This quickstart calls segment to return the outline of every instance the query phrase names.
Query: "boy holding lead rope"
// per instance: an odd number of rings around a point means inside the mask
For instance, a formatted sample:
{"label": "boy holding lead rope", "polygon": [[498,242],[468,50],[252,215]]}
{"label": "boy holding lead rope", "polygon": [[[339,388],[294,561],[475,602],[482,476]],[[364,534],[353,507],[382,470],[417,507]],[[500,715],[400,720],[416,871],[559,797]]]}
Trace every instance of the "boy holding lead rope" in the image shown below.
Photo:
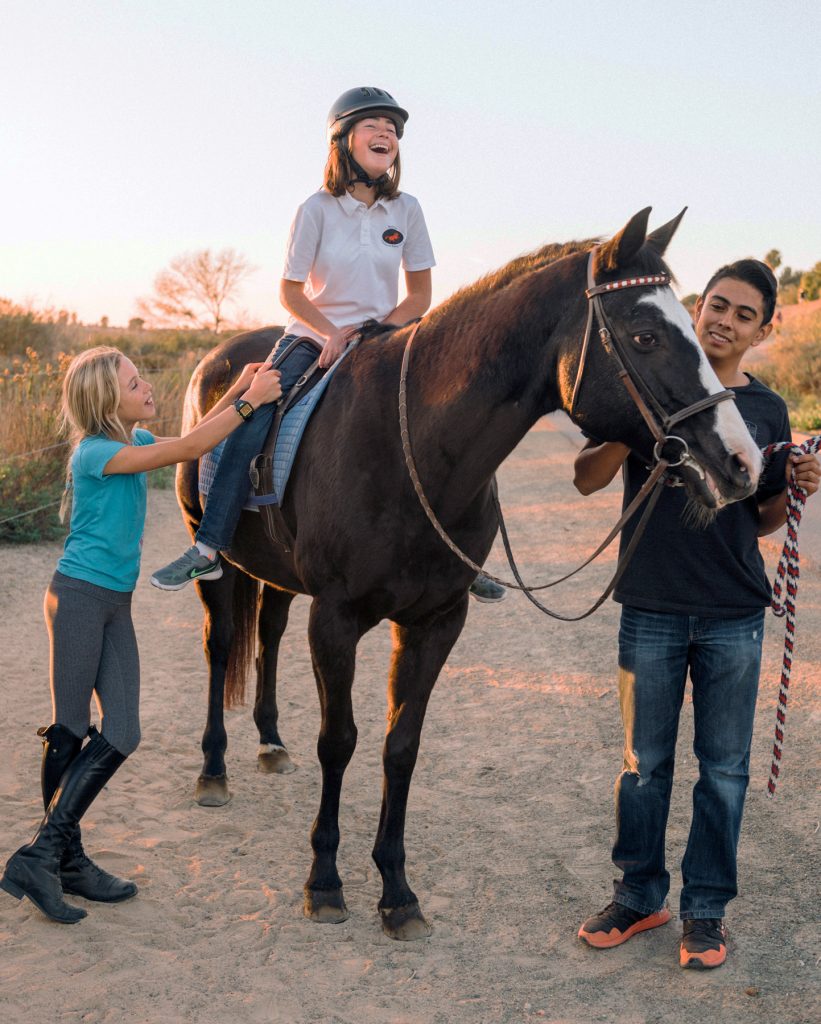
{"label": "boy holding lead rope", "polygon": [[[623,769],[615,783],[616,837],[611,857],[623,876],[614,882],[614,901],[583,923],[578,936],[594,948],[610,948],[671,919],[665,903],[671,879],[665,865],[665,835],[672,786],[677,730],[688,672],[692,682],[696,755],[699,765],[689,837],[682,865],[680,966],[687,968],[714,968],[726,961],[725,906],[737,893],[737,847],[749,774],[749,759],[761,659],[765,609],[772,598],[757,540],[785,524],[789,476],[810,495],[818,491],[821,467],[815,454],[788,455],[775,456],[765,469],[755,496],[722,509],[708,526],[688,524],[684,489],[666,487],[613,598],[622,605],[619,639],[619,693],[625,741]],[[791,439],[784,400],[739,367],[746,353],[770,335],[778,287],[769,266],[746,258],[716,271],[695,306],[696,335],[721,383],[735,392],[738,409],[759,446]],[[625,508],[648,476],[644,462],[621,443],[589,440],[576,459],[574,484],[583,495],[602,489],[623,467]],[[621,537],[622,550],[629,543],[634,525],[628,524]]]}

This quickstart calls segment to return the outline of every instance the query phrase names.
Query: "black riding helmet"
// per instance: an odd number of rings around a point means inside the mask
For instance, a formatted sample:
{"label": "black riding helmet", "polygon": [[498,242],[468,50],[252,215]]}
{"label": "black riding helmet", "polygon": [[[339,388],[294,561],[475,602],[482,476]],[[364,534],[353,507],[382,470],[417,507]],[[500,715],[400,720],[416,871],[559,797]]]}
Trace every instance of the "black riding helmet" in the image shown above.
{"label": "black riding helmet", "polygon": [[401,108],[391,94],[384,90],[374,87],[359,87],[345,91],[335,102],[328,113],[327,126],[328,142],[346,135],[356,121],[369,114],[388,117],[393,121],[396,128],[397,138],[402,138],[405,123],[410,115],[405,109]]}

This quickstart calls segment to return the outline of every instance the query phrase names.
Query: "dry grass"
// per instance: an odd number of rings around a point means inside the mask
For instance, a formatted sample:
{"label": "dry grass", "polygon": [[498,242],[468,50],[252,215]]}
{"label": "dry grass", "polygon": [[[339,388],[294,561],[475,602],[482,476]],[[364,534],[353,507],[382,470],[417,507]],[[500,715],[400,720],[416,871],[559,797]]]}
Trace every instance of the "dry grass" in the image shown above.
{"label": "dry grass", "polygon": [[[11,358],[0,376],[0,402],[3,412],[0,422],[0,543],[27,543],[60,537],[66,530],[57,518],[70,446],[59,430],[60,398],[63,376],[71,356],[61,353],[52,359],[44,359],[32,348],[23,356]],[[129,355],[153,385],[158,416],[148,427],[164,437],[179,434],[184,391],[191,373],[200,356],[198,351],[187,349],[180,353],[152,349],[145,354],[128,349]],[[151,474],[152,486],[169,487],[173,480],[173,466]]]}
{"label": "dry grass", "polygon": [[[56,514],[63,485],[68,448],[59,432],[60,390],[63,377],[69,358],[61,355],[55,361],[42,361],[37,352],[30,348],[24,357],[14,359],[0,376],[0,404],[4,410],[0,422],[0,541],[25,542],[59,536],[62,529]],[[39,510],[21,517],[21,511]]]}
{"label": "dry grass", "polygon": [[757,376],[784,397],[790,407],[792,426],[797,429],[810,432],[821,430],[821,302],[791,308],[777,329],[774,340],[768,344],[754,368]]}

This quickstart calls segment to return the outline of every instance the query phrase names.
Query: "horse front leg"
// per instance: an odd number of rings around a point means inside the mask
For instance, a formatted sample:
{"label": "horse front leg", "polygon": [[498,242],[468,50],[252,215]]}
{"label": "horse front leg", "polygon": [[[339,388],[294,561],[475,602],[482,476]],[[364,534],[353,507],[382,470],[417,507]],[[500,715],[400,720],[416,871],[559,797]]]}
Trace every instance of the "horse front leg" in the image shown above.
{"label": "horse front leg", "polygon": [[316,748],[322,771],[322,790],[319,810],[312,829],[311,842],[314,856],[310,873],[304,888],[304,912],[307,917],[322,923],[338,923],[347,919],[348,915],[336,862],[340,836],[338,820],[341,790],[344,773],[356,747],[357,731],[353,715],[351,693],[354,675],[356,646],[361,634],[356,615],[345,603],[331,600],[320,594],[312,603],[309,624],[309,639],[321,710],[321,726]]}
{"label": "horse front leg", "polygon": [[223,806],[230,800],[224,756],[227,748],[227,735],[224,722],[224,698],[227,667],[234,634],[232,606],[236,570],[223,559],[223,577],[214,581],[197,581],[195,585],[204,607],[203,643],[208,670],[208,702],[206,724],[201,743],[204,758],[202,771],[197,781],[195,799],[199,805],[212,807]]}
{"label": "horse front leg", "polygon": [[463,599],[445,613],[413,626],[394,625],[394,648],[388,692],[388,725],[383,751],[384,780],[380,821],[372,856],[382,876],[383,892],[378,906],[384,931],[389,937],[400,940],[412,940],[427,937],[432,930],[421,911],[416,896],[408,884],[405,872],[404,828],[409,790],[418,752],[421,732],[429,698],[439,674],[464,625],[468,599],[466,593]]}
{"label": "horse front leg", "polygon": [[259,652],[257,660],[257,685],[253,716],[259,733],[258,770],[267,773],[288,774],[297,768],[291,760],[278,731],[278,711],[276,689],[279,645],[287,624],[290,607],[295,595],[265,584],[262,591],[259,613]]}

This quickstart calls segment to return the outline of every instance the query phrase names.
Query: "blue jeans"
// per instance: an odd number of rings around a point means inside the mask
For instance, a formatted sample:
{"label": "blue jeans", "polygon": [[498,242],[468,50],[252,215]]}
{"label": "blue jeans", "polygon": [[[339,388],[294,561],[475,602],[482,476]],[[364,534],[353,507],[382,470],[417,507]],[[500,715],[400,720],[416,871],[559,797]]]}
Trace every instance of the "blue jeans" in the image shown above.
{"label": "blue jeans", "polygon": [[612,857],[624,876],[614,883],[615,901],[648,915],[663,907],[671,880],[665,865],[665,836],[673,777],[677,731],[688,671],[692,682],[694,717],[694,752],[699,762],[699,777],[693,789],[693,811],[688,841],[682,864],[683,886],[680,897],[681,918],[723,918],[726,904],[737,894],[736,853],[749,774],[749,757],[760,668],[764,621],[764,609],[741,618],[723,619],[641,611],[625,605],[622,610],[619,638],[619,689],[624,735],[624,766],[615,786],[617,828]]}
{"label": "blue jeans", "polygon": [[[253,416],[230,434],[223,449],[207,499],[203,517],[195,539],[219,551],[229,547],[251,487],[249,472],[251,462],[262,450],[276,411],[276,403],[269,403],[256,409]],[[296,347],[280,367],[282,392],[284,396],[319,355],[319,346],[306,341]],[[295,339],[295,335],[283,335],[273,353],[274,359]]]}

